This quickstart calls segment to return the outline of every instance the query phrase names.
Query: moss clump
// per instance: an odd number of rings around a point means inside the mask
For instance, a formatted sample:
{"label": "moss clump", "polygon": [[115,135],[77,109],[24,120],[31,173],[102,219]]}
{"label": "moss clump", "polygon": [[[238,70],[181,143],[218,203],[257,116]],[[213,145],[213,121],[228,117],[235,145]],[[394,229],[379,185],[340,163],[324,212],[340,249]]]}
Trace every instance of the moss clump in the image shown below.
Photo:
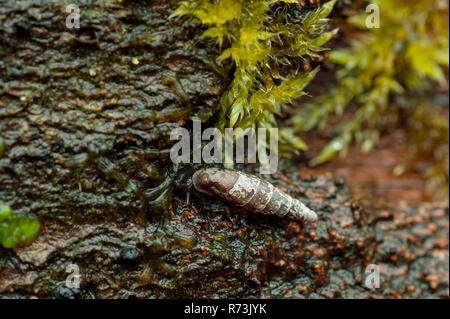
{"label": "moss clump", "polygon": [[40,229],[40,225],[38,221],[26,217],[13,214],[10,207],[0,203],[0,243],[3,247],[7,248],[11,248],[25,245],[29,244],[37,235]]}
{"label": "moss clump", "polygon": [[[327,30],[327,17],[333,9],[336,0],[327,2],[315,10],[307,10],[301,7],[297,0],[278,1],[274,0],[222,0],[218,1],[204,0],[193,0],[183,1],[171,17],[182,16],[196,17],[190,21],[193,25],[200,23],[208,27],[201,37],[206,38],[214,38],[222,51],[218,60],[233,73],[232,79],[220,102],[221,111],[217,126],[222,129],[228,127],[245,129],[252,128],[273,128],[278,126],[276,116],[282,113],[286,103],[305,94],[304,89],[319,70],[302,70],[301,62],[308,58],[318,58],[320,52],[324,51],[323,45],[330,40],[337,30]],[[306,146],[298,137],[283,130],[280,134],[281,143],[297,149],[301,149]]]}
{"label": "moss clump", "polygon": [[[448,168],[444,169],[442,165],[448,162],[448,121],[434,121],[429,119],[438,119],[443,110],[431,106],[423,107],[422,96],[426,101],[426,94],[433,83],[446,84],[446,78],[442,68],[449,66],[449,37],[448,2],[430,0],[408,1],[372,0],[380,9],[380,28],[366,29],[366,20],[369,15],[365,12],[350,18],[349,22],[358,27],[366,30],[360,40],[354,41],[349,48],[331,51],[330,60],[338,65],[337,78],[339,84],[315,103],[303,108],[295,118],[297,128],[308,130],[325,125],[330,114],[342,115],[348,105],[353,102],[359,106],[351,119],[340,126],[337,135],[312,162],[317,165],[329,160],[338,154],[345,155],[350,142],[360,142],[362,151],[369,152],[377,142],[383,126],[400,124],[405,117],[410,131],[410,158],[424,152],[430,153],[430,147],[434,149],[431,153],[436,166],[431,168],[426,174],[433,179],[430,184],[442,189],[448,189]],[[406,168],[400,165],[395,172],[401,172]],[[356,5],[365,5],[367,1],[357,1]]]}

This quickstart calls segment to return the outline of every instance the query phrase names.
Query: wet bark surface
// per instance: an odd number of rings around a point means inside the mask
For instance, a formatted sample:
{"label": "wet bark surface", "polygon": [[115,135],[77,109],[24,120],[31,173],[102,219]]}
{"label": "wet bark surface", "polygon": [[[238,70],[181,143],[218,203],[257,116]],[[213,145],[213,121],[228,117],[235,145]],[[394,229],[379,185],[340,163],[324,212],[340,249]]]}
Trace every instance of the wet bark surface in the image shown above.
{"label": "wet bark surface", "polygon": [[[84,160],[92,153],[101,149],[103,158],[113,165],[124,179],[135,181],[138,189],[151,189],[164,181],[172,167],[170,159],[158,157],[171,146],[169,136],[172,129],[188,125],[191,119],[208,119],[214,112],[225,83],[211,62],[217,54],[215,46],[197,40],[202,30],[189,28],[182,20],[168,21],[168,17],[176,6],[176,1],[138,1],[119,3],[115,1],[81,1],[81,29],[68,30],[65,25],[65,3],[44,1],[0,1],[0,134],[6,146],[5,156],[0,159],[0,198],[18,213],[34,215],[41,223],[40,235],[30,246],[13,250],[0,248],[0,297],[76,298],[133,298],[280,297],[295,298],[448,297],[448,208],[436,204],[385,211],[366,211],[353,201],[344,182],[326,175],[304,174],[295,161],[282,162],[281,173],[271,177],[270,181],[284,191],[301,200],[320,215],[318,223],[305,223],[258,215],[240,210],[216,198],[193,193],[188,203],[184,192],[176,192],[167,211],[149,206],[98,167],[95,161]],[[367,289],[365,268],[370,264],[378,264],[381,270],[381,288]],[[70,264],[80,268],[81,284],[79,289],[66,289],[63,284],[70,273]],[[78,165],[66,165],[71,161]]]}

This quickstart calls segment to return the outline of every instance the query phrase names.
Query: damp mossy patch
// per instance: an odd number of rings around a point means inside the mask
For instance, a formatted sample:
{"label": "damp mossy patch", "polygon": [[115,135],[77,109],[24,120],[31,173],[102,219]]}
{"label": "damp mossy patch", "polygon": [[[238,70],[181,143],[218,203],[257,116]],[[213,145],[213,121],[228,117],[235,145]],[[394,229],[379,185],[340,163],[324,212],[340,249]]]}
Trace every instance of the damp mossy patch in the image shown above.
{"label": "damp mossy patch", "polygon": [[39,222],[37,220],[27,217],[13,214],[12,209],[8,206],[0,203],[0,243],[3,247],[8,248],[12,248],[29,244],[33,241],[39,232],[40,226]]}
{"label": "damp mossy patch", "polygon": [[[278,127],[278,116],[282,115],[287,103],[306,94],[304,90],[320,69],[304,67],[308,59],[320,59],[321,53],[326,50],[325,45],[338,30],[328,28],[328,17],[334,6],[335,0],[327,2],[315,9],[307,9],[296,1],[289,0],[281,1],[254,0],[256,1],[232,0],[211,1],[207,0],[195,0],[193,1],[183,1],[171,17],[186,16],[194,18],[189,20],[192,25],[204,24],[207,28],[201,38],[214,38],[221,52],[216,61],[230,73],[230,82],[220,101],[220,114],[217,125],[221,130],[226,127],[246,129],[266,128],[266,129]],[[280,135],[281,144],[291,149],[305,149],[305,144],[285,127]]]}

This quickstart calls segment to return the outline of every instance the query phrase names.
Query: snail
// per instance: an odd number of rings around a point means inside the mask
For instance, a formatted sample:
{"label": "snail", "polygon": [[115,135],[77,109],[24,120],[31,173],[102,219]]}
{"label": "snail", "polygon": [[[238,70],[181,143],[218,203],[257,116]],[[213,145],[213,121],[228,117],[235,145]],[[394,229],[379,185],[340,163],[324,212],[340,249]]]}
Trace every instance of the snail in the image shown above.
{"label": "snail", "polygon": [[[290,218],[296,220],[304,220],[312,222],[316,221],[318,217],[316,213],[307,207],[300,201],[283,192],[267,181],[257,176],[234,170],[222,168],[204,168],[193,172],[191,181],[189,181],[197,191],[210,195],[217,196],[237,206],[241,207],[245,210],[266,215],[271,215]],[[182,180],[186,182],[186,175],[190,172],[183,175]],[[183,189],[185,192],[189,189]]]}

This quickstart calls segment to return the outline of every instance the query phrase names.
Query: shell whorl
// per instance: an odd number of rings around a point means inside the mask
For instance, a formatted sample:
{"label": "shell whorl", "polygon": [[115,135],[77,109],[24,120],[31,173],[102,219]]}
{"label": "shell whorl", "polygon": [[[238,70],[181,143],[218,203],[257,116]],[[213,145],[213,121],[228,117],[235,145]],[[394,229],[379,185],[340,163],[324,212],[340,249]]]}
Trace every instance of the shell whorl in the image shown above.
{"label": "shell whorl", "polygon": [[287,217],[296,220],[301,220],[316,221],[317,217],[316,213],[308,208],[300,201],[283,192],[267,181],[256,176],[234,170],[226,169],[209,168],[198,170],[193,177],[193,183],[196,189],[203,193],[214,194],[234,204],[247,210],[267,215],[274,215],[280,217]]}

